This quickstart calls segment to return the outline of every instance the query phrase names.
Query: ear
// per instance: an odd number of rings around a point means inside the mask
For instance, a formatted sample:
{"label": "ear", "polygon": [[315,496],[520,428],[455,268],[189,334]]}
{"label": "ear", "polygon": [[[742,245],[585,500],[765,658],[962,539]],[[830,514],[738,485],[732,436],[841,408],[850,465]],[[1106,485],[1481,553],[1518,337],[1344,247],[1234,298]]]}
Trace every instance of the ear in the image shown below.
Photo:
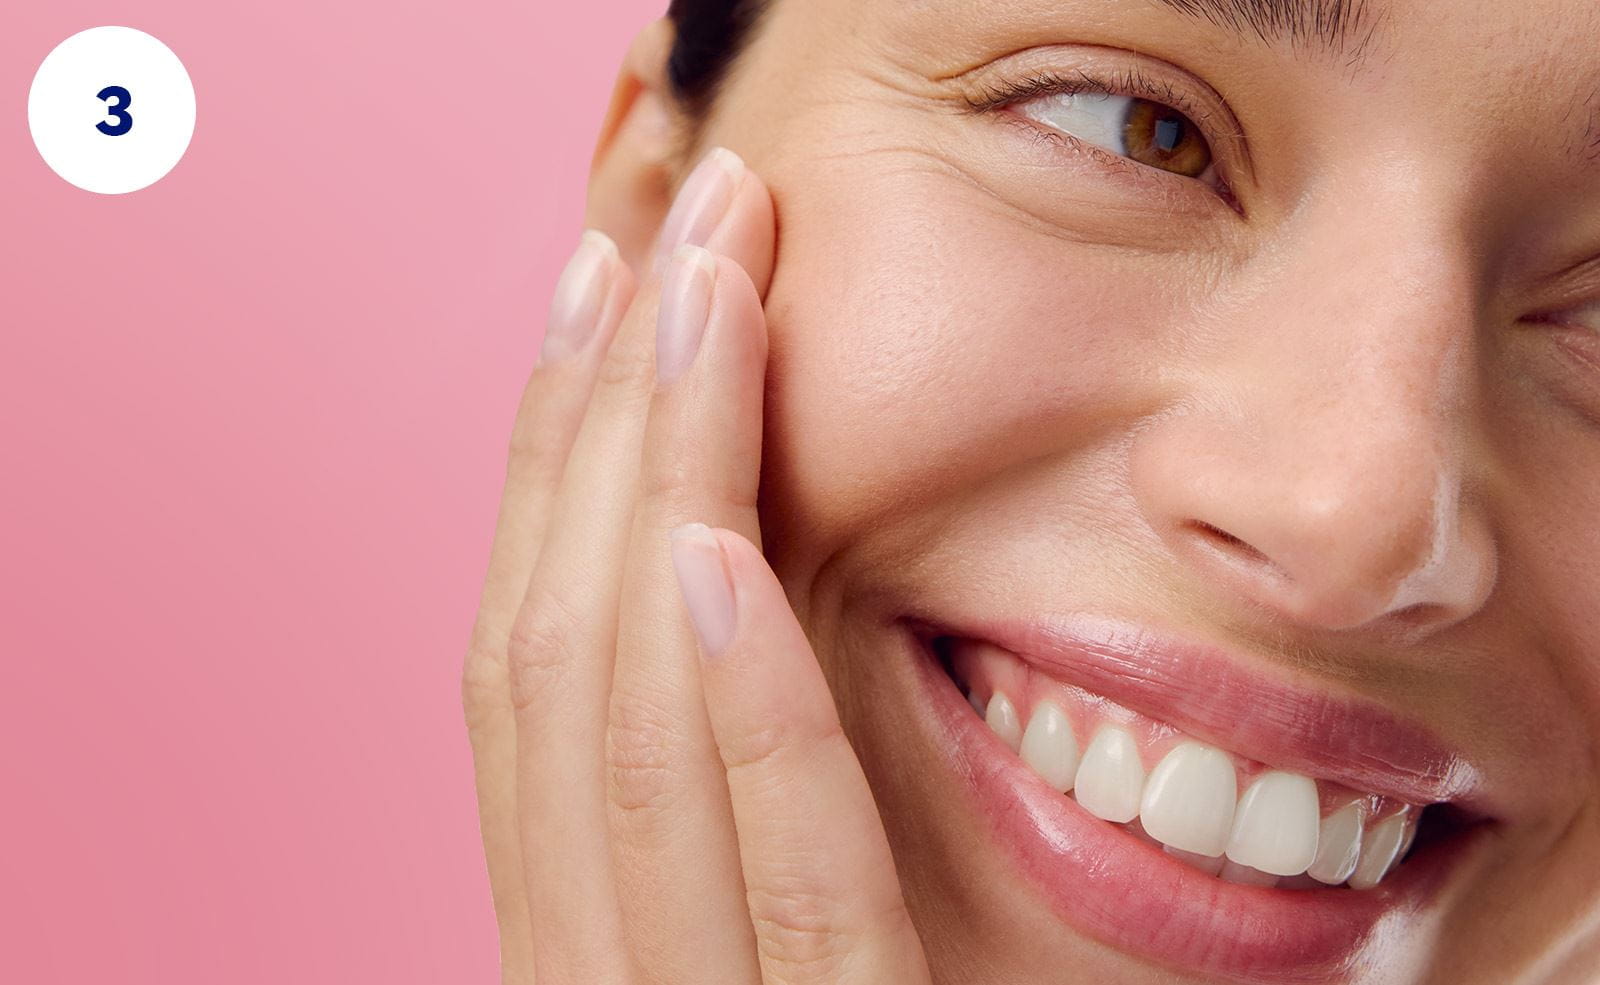
{"label": "ear", "polygon": [[669,89],[667,63],[676,34],[672,23],[663,17],[647,25],[634,37],[621,66],[591,164],[584,225],[604,231],[617,242],[622,258],[636,270],[645,270],[658,231],[668,211],[675,177],[682,164],[683,148],[689,122]]}

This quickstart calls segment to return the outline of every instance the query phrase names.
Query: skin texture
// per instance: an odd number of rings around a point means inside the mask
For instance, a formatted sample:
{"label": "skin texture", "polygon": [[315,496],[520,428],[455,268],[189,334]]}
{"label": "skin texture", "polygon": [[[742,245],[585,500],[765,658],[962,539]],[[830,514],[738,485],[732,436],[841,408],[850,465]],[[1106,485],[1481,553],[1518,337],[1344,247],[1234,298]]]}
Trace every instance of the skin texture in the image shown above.
{"label": "skin texture", "polygon": [[[1600,33],[1600,15],[1588,0],[1385,2],[1358,60],[1248,42],[1155,4],[1114,0],[777,1],[707,121],[683,120],[663,83],[670,27],[651,24],[630,49],[596,153],[586,221],[614,236],[629,267],[641,271],[681,176],[713,144],[735,149],[771,191],[777,230],[773,262],[755,259],[767,337],[757,529],[740,530],[764,552],[815,652],[876,803],[934,982],[1187,981],[1077,934],[1009,867],[954,778],[933,769],[926,709],[898,662],[887,625],[897,614],[994,597],[1021,611],[1091,610],[1216,638],[1296,682],[1379,701],[1430,727],[1482,766],[1497,809],[1493,835],[1406,939],[1377,944],[1348,980],[1405,983],[1589,982],[1600,957],[1600,564],[1600,275],[1600,223],[1600,156],[1581,124],[1600,99],[1600,55],[1570,40]],[[988,79],[1144,68],[1212,109],[1205,135],[1239,202],[1238,212],[1203,183],[1047,139],[1003,111],[969,112],[964,101]],[[613,921],[655,980],[674,981],[669,907],[703,899],[699,927],[720,927],[715,890],[648,863],[637,832],[610,846],[623,915],[587,918],[568,896],[532,906],[514,874],[495,879],[509,980],[530,981],[536,947]],[[693,673],[619,677],[623,708],[654,710],[651,736],[691,735],[649,765],[727,822]],[[549,820],[543,841],[514,833],[507,781],[536,756],[497,755],[479,716],[475,736],[491,871],[529,871],[514,846],[583,835],[584,820]],[[513,531],[497,550],[476,651],[496,651],[528,580],[504,556],[541,553]],[[677,828],[668,809],[652,816],[682,859],[711,826]],[[592,870],[542,883],[583,897]]]}

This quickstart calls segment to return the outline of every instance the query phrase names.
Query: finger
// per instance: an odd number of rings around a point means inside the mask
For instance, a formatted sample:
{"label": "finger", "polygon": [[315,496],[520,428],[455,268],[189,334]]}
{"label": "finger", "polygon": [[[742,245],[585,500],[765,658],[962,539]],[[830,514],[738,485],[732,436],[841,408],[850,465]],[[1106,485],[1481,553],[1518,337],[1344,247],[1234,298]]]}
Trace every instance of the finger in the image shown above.
{"label": "finger", "polygon": [[[552,506],[546,537],[513,629],[509,652],[518,749],[518,789],[525,878],[535,932],[535,962],[542,985],[566,982],[625,982],[632,977],[610,851],[604,769],[606,720],[616,642],[621,583],[636,502],[644,428],[655,381],[655,332],[661,285],[653,275],[641,288],[605,356]],[[727,157],[714,154],[698,166],[673,206],[685,237],[715,243],[723,232],[720,218],[706,219],[701,213],[724,214],[742,194]]]}
{"label": "finger", "polygon": [[[663,223],[653,256],[653,271],[659,275],[677,246],[686,244],[703,246],[713,253],[729,257],[744,268],[763,299],[770,285],[775,254],[775,214],[770,190],[736,153],[724,147],[714,147],[707,153],[680,191]],[[728,182],[696,181],[718,171],[727,175]]]}
{"label": "finger", "polygon": [[659,300],[659,282],[652,278],[641,286],[608,351],[550,508],[543,545],[514,624],[508,649],[517,746],[517,792],[524,875],[533,925],[538,985],[631,981],[610,861],[603,785],[604,727],[614,645],[620,570],[632,514],[650,366],[647,342]]}
{"label": "finger", "polygon": [[684,600],[701,644],[704,699],[726,774],[735,820],[750,917],[757,937],[763,980],[770,983],[928,983],[926,960],[905,906],[884,830],[864,774],[846,738],[819,665],[779,583],[756,546],[738,534],[691,523],[673,532],[670,549]]}
{"label": "finger", "polygon": [[759,540],[756,501],[760,470],[767,335],[760,299],[746,271],[730,259],[686,247],[669,263],[658,329],[658,382],[647,423],[641,489],[624,585],[607,741],[613,852],[631,946],[650,980],[668,982],[704,980],[709,967],[719,981],[755,981],[760,976],[743,891],[737,841],[723,775],[701,698],[695,642],[674,580],[666,533],[689,518],[703,516]]}
{"label": "finger", "polygon": [[507,984],[532,982],[532,944],[516,816],[515,728],[506,656],[510,628],[540,548],[546,511],[583,415],[602,356],[633,294],[634,281],[608,236],[587,230],[559,279],[552,299],[541,358],[526,384],[513,425],[507,469],[485,583],[462,674],[462,701],[473,753],[482,837],[501,940],[502,978]]}

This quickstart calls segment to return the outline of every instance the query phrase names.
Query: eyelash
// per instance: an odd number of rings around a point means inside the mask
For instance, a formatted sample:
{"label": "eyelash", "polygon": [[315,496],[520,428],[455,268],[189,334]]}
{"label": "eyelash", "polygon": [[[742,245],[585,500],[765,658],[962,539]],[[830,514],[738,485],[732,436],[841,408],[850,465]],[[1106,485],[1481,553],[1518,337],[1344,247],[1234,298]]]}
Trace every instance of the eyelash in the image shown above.
{"label": "eyelash", "polygon": [[[981,90],[966,97],[967,106],[974,113],[990,112],[1043,96],[1089,92],[1146,99],[1178,110],[1207,132],[1206,122],[1212,115],[1187,94],[1165,81],[1151,78],[1136,68],[1131,67],[1113,73],[1108,77],[1097,77],[1080,70],[1071,75],[1050,71],[1037,72],[1017,80],[1000,80],[986,84]],[[1131,160],[1069,134],[1018,116],[1017,121],[1043,140],[1067,144],[1077,150],[1088,153],[1132,179],[1142,182],[1159,183],[1169,179],[1194,180]],[[1218,195],[1237,211],[1239,206],[1222,161],[1215,161]]]}

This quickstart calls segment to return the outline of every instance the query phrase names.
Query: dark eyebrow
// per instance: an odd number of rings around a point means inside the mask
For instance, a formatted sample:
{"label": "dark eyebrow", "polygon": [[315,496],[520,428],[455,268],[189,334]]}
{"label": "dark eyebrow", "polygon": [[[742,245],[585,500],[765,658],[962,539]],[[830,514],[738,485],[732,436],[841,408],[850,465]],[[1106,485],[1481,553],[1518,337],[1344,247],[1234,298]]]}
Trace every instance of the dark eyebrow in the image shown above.
{"label": "dark eyebrow", "polygon": [[1304,47],[1328,56],[1348,55],[1352,66],[1361,60],[1372,39],[1376,25],[1372,23],[1366,0],[1156,0],[1162,4],[1188,17],[1203,19],[1242,36],[1254,34],[1264,45],[1286,40],[1292,47]]}
{"label": "dark eyebrow", "polygon": [[[1377,33],[1378,22],[1388,9],[1380,2],[1375,17],[1366,0],[1156,0],[1154,1],[1190,18],[1204,20],[1249,40],[1251,35],[1267,46],[1285,40],[1293,48],[1303,48],[1332,59],[1343,56],[1349,69],[1359,69]],[[1582,132],[1577,143],[1566,145],[1573,160],[1600,165],[1600,89],[1582,101],[1581,110],[1589,118],[1579,121]],[[1562,122],[1566,122],[1575,112],[1570,107]]]}

